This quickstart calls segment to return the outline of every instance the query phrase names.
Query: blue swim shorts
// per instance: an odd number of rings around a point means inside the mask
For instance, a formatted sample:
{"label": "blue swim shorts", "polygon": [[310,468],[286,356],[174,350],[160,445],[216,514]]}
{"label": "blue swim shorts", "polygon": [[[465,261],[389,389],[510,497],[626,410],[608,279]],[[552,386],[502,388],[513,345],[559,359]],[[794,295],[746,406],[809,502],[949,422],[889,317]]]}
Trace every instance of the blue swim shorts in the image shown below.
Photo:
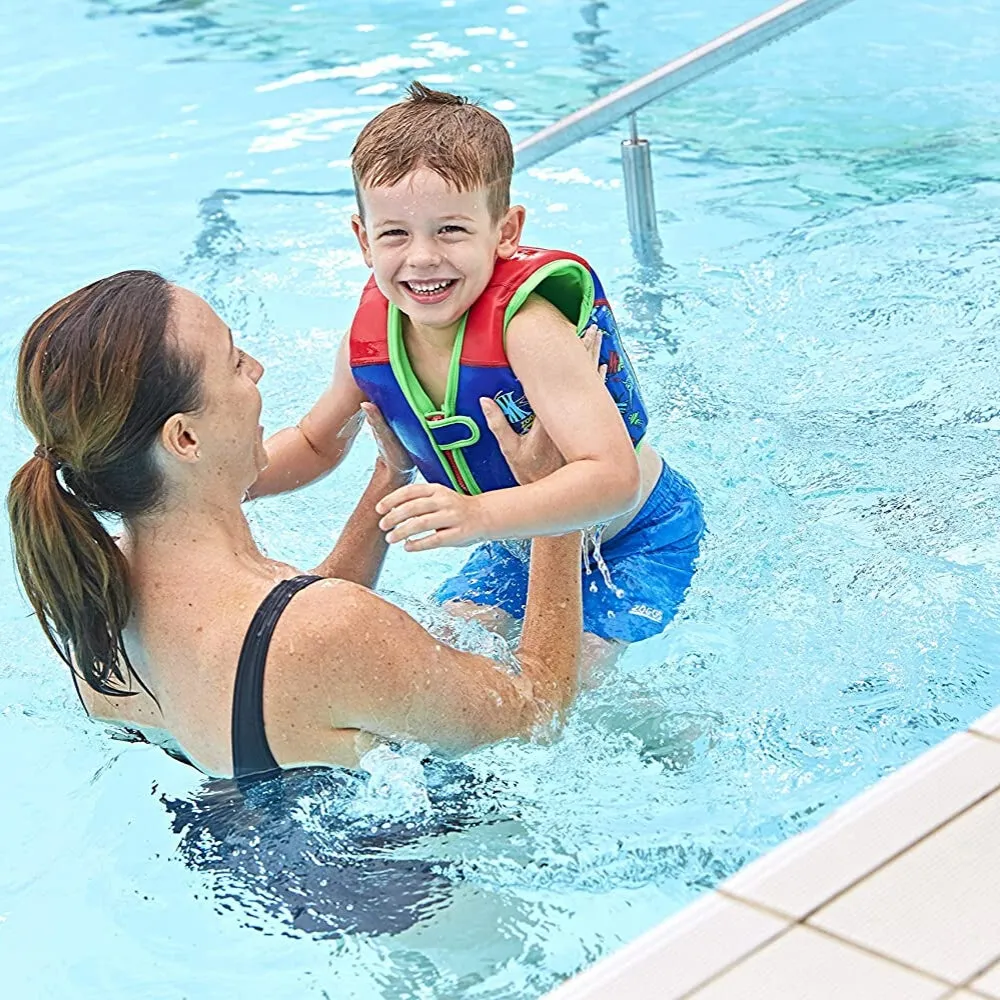
{"label": "blue swim shorts", "polygon": [[[591,556],[583,576],[583,610],[584,630],[606,639],[633,642],[659,634],[675,614],[691,581],[705,528],[700,501],[692,484],[665,464],[659,480],[632,522],[620,533],[600,546],[612,582],[609,588]],[[529,544],[491,541],[476,547],[458,574],[443,582],[433,597],[438,601],[462,600],[500,608],[519,620],[524,616],[527,594]]]}

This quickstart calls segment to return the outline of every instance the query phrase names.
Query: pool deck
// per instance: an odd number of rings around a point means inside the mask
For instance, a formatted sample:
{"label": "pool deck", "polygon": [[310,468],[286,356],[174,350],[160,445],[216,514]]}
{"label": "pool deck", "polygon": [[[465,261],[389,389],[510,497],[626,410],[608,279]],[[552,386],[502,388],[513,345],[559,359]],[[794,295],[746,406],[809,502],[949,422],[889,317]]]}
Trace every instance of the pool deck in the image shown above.
{"label": "pool deck", "polygon": [[550,993],[545,1000],[887,1000],[1000,999],[1000,707],[845,804],[817,826],[785,842],[670,919]]}

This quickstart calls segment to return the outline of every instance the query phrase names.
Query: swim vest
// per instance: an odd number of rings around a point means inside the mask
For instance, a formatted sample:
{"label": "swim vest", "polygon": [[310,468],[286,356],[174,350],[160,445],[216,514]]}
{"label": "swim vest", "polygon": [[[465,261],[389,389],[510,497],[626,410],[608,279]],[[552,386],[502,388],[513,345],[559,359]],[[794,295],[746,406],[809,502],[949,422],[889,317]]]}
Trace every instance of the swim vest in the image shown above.
{"label": "swim vest", "polygon": [[535,416],[505,354],[506,326],[532,292],[543,296],[575,324],[579,336],[596,323],[602,334],[599,363],[607,366],[606,384],[637,448],[646,433],[648,419],[633,370],[599,279],[585,260],[569,252],[520,247],[510,259],[498,259],[488,286],[462,319],[457,332],[443,404],[440,408],[430,399],[413,372],[404,346],[402,312],[384,297],[372,277],[365,288],[350,330],[350,364],[355,381],[371,402],[377,405],[427,481],[440,483],[469,495],[518,485],[480,409],[479,398],[486,396],[495,400],[514,429],[524,434]]}

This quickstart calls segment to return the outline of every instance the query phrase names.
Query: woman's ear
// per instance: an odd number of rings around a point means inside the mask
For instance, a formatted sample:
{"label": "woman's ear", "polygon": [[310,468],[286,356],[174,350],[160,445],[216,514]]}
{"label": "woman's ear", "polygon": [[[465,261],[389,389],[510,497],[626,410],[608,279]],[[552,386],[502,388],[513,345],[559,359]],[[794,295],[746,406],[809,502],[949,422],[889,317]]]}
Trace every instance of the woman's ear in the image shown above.
{"label": "woman's ear", "polygon": [[363,220],[359,214],[353,214],[351,220],[351,225],[366,264],[370,269],[373,266],[369,240]]}
{"label": "woman's ear", "polygon": [[175,414],[168,418],[161,430],[160,442],[167,454],[183,462],[193,462],[200,458],[200,450],[198,436],[187,414]]}
{"label": "woman's ear", "polygon": [[516,251],[520,245],[521,237],[526,215],[525,207],[521,205],[513,205],[506,212],[500,223],[500,241],[497,251],[497,256],[503,259],[509,259]]}

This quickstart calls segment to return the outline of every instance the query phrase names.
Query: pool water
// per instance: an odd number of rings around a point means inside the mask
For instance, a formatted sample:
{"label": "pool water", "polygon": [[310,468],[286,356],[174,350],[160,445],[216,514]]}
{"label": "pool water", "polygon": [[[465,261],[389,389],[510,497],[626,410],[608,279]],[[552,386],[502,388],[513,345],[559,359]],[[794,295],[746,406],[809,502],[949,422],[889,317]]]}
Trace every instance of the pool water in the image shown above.
{"label": "pool water", "polygon": [[[121,741],[83,718],[68,680],[20,598],[10,560],[0,563],[8,599],[0,610],[0,966],[4,996],[267,998],[533,998],[673,912],[742,865],[1000,702],[997,335],[1000,330],[1000,126],[1000,2],[861,0],[640,115],[652,143],[665,266],[637,267],[629,249],[614,129],[515,177],[515,197],[529,208],[526,242],[584,252],[602,275],[640,373],[658,447],[701,491],[711,532],[683,612],[662,636],[631,648],[614,678],[581,698],[562,739],[552,745],[501,745],[448,764],[422,764],[419,747],[375,755],[369,775],[307,773],[239,798],[150,746]],[[256,0],[8,0],[0,27],[0,383],[9,400],[18,340],[32,318],[62,293],[122,267],[153,267],[206,295],[263,363],[267,429],[295,420],[323,387],[366,274],[347,226],[353,203],[347,159],[355,132],[412,78],[465,92],[501,112],[517,139],[763,9],[765,0],[657,3],[458,0],[281,3]],[[307,567],[319,560],[365,482],[374,447],[366,440],[337,474],[303,494],[255,504],[249,516],[264,548]],[[391,554],[382,589],[432,623],[426,596],[466,553]],[[33,445],[8,408],[0,478],[7,482]]]}

